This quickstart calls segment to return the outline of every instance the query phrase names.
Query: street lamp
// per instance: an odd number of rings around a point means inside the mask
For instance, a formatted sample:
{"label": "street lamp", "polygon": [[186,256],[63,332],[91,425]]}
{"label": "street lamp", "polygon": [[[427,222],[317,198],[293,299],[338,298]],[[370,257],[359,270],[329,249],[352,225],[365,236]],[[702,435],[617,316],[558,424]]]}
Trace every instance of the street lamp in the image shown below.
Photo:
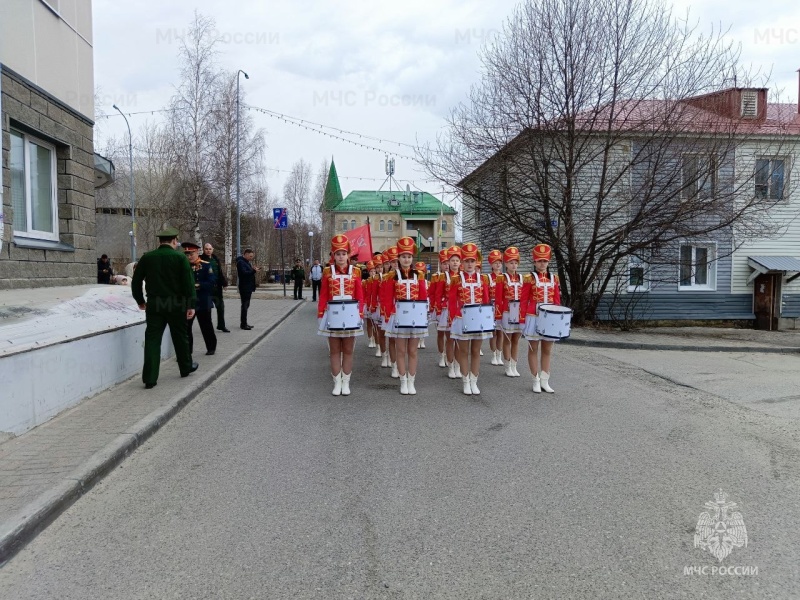
{"label": "street lamp", "polygon": [[239,74],[243,74],[245,79],[249,79],[249,75],[240,68],[237,72],[237,85],[236,108],[236,192],[237,214],[237,257],[241,255],[241,221],[240,198],[240,170],[239,166],[240,150],[239,132],[240,128],[240,110],[239,89],[240,81]]}
{"label": "street lamp", "polygon": [[310,266],[312,261],[313,261],[313,239],[314,233],[313,231],[309,231],[308,233],[310,241],[309,263],[309,267]]}
{"label": "street lamp", "polygon": [[132,136],[130,126],[127,118],[122,112],[116,104],[112,104],[113,108],[121,114],[125,120],[129,134],[129,151],[130,189],[130,198],[132,222],[131,239],[131,262],[136,262],[136,230],[135,207],[134,185],[133,172],[132,149]]}

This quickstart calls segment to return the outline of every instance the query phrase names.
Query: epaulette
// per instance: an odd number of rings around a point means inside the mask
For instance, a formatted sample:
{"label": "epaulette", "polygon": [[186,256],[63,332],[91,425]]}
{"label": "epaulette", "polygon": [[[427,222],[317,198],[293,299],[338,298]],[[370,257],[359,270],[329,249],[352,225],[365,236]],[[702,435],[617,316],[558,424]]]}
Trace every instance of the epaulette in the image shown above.
{"label": "epaulette", "polygon": [[360,267],[354,266],[353,269],[353,276],[361,278],[361,271]]}
{"label": "epaulette", "polygon": [[199,258],[199,261],[202,263],[206,264],[210,264],[210,261],[204,260],[201,258]]}
{"label": "epaulette", "polygon": [[426,271],[421,270],[417,270],[418,277],[423,280],[426,279]]}
{"label": "epaulette", "polygon": [[326,266],[323,270],[323,277],[330,276],[332,272],[331,268],[330,266]]}
{"label": "epaulette", "polygon": [[523,284],[526,283],[531,283],[534,281],[533,274],[531,273],[527,273],[529,274],[524,275],[523,280]]}
{"label": "epaulette", "polygon": [[383,274],[382,279],[382,281],[388,281],[396,277],[396,272],[394,271],[390,271],[387,273]]}

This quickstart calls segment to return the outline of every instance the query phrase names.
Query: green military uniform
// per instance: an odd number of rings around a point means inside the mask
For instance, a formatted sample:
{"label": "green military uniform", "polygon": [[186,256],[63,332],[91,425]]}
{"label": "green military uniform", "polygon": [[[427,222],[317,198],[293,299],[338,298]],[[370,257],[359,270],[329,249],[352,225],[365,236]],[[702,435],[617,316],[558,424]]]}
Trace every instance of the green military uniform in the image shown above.
{"label": "green military uniform", "polygon": [[[158,378],[161,359],[161,344],[165,327],[169,326],[171,336],[181,375],[186,376],[194,370],[189,346],[186,314],[187,310],[195,308],[196,297],[194,276],[188,260],[184,254],[173,249],[170,245],[162,244],[155,250],[145,253],[136,265],[131,285],[134,299],[140,305],[145,304],[141,283],[146,282],[147,294],[145,343],[144,352],[143,382],[149,386],[154,385]],[[168,229],[157,234],[159,238],[177,237],[177,230]]]}

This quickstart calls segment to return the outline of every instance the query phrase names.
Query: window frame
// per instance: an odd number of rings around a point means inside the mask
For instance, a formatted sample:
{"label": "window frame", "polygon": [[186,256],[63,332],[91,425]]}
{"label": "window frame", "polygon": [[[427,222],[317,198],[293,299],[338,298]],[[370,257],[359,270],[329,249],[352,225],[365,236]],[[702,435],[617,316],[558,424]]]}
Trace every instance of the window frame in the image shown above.
{"label": "window frame", "polygon": [[[715,292],[717,289],[717,263],[718,261],[717,242],[711,241],[682,241],[678,247],[678,291],[710,291]],[[704,284],[698,284],[694,282],[696,275],[696,250],[701,247],[707,251],[706,268],[707,282]],[[688,284],[682,284],[682,274],[683,262],[682,255],[684,246],[692,248],[692,257],[691,261],[692,271],[692,283]]]}
{"label": "window frame", "polygon": [[393,230],[393,222],[390,218],[390,220],[388,220],[387,229],[387,231],[392,232]]}
{"label": "window frame", "polygon": [[447,233],[448,232],[448,228],[447,221],[448,220],[442,219],[441,224],[441,230],[443,233]]}
{"label": "window frame", "polygon": [[356,221],[355,219],[351,219],[350,224],[350,230],[353,230],[357,228],[356,225]]}
{"label": "window frame", "polygon": [[[633,254],[629,256],[627,272],[627,289],[628,293],[642,293],[650,291],[650,281],[647,274],[649,263],[647,256],[642,256]],[[631,285],[631,270],[635,268],[642,268],[642,285]]]}
{"label": "window frame", "polygon": [[[13,236],[21,238],[52,241],[60,241],[58,210],[58,195],[57,150],[54,144],[15,128],[11,127],[9,131],[10,137],[15,134],[22,137],[23,143],[23,168],[25,183],[26,230],[16,230],[12,219]],[[32,229],[33,217],[33,212],[31,193],[32,189],[30,177],[30,151],[29,147],[31,143],[47,149],[50,153],[50,201],[53,232]],[[11,167],[11,147],[9,147],[9,171]],[[11,188],[11,180],[8,187]],[[12,208],[13,206],[13,194],[12,196]]]}
{"label": "window frame", "polygon": [[[784,201],[788,199],[786,191],[789,177],[789,170],[788,166],[789,162],[787,157],[769,156],[760,156],[755,159],[754,174],[754,198],[764,200]],[[779,198],[772,197],[772,188],[775,170],[773,165],[776,161],[782,163],[782,179],[781,194]],[[759,161],[767,161],[767,173],[766,184],[758,184],[760,170]],[[759,194],[759,186],[766,185],[766,193],[763,195]]]}
{"label": "window frame", "polygon": [[384,220],[380,220],[379,225],[379,231],[383,232],[384,230],[385,232],[385,222]]}
{"label": "window frame", "polygon": [[[712,200],[717,196],[719,183],[719,159],[717,155],[713,153],[693,152],[686,152],[681,154],[681,200],[685,201],[697,198],[704,200]],[[690,158],[694,160],[695,178],[687,188],[686,175],[686,165],[685,161]],[[708,161],[707,173],[703,175],[703,164],[704,159]],[[701,186],[701,178],[706,178],[706,180]]]}
{"label": "window frame", "polygon": [[341,230],[344,231],[348,231],[348,221],[347,219],[343,219],[341,223]]}

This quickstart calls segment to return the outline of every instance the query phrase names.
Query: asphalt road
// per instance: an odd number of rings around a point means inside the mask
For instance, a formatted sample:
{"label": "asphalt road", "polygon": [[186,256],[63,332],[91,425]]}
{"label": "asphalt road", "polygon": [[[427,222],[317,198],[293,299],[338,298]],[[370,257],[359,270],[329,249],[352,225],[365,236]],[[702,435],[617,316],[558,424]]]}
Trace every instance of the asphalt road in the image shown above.
{"label": "asphalt road", "polygon": [[[434,363],[435,341],[422,350],[416,397],[399,396],[397,384],[360,339],[351,397],[331,397],[324,339],[315,336],[314,308],[309,304],[295,314],[0,570],[0,598],[117,599],[156,598],[799,598],[800,428],[796,419],[752,409],[717,393],[664,375],[677,372],[696,382],[717,367],[683,353],[616,353],[562,345],[556,349],[551,383],[558,393],[533,395],[524,359],[520,378],[508,379],[484,357],[480,396],[468,397]],[[720,487],[738,504],[749,540],[721,562],[694,545],[695,525]],[[762,363],[742,384],[757,390],[767,373]]]}

